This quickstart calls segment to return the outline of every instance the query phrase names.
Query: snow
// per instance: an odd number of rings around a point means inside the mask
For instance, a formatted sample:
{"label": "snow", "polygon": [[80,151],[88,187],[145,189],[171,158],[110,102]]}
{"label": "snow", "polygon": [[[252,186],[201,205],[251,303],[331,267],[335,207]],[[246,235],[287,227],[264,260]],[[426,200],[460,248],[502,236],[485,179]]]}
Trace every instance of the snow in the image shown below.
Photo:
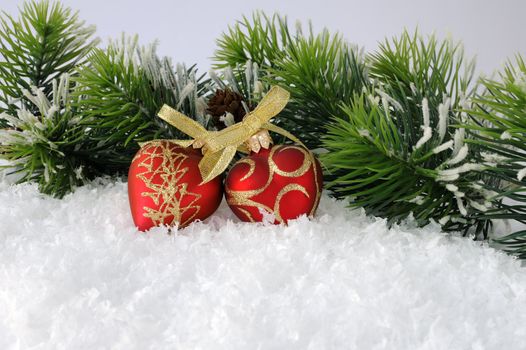
{"label": "snow", "polygon": [[345,209],[345,204],[323,196],[318,216],[311,221],[304,217],[293,222],[287,227],[237,222],[224,204],[206,223],[197,223],[168,236],[166,228],[156,228],[143,235],[134,228],[128,210],[126,184],[100,181],[81,188],[61,201],[40,195],[34,185],[11,185],[0,181],[0,349],[364,349],[526,349],[526,273],[518,261],[481,243],[441,233],[435,223],[419,230],[409,223],[388,230],[384,220],[366,217],[362,211]]}

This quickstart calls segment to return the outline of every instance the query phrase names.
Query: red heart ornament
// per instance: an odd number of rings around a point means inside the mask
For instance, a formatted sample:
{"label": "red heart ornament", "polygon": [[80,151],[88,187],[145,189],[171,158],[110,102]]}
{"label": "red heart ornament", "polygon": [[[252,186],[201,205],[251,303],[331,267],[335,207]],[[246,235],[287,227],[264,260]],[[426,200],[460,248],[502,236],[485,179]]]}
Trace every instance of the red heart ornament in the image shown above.
{"label": "red heart ornament", "polygon": [[263,149],[244,158],[235,163],[226,178],[225,189],[227,202],[234,213],[243,221],[259,222],[263,220],[263,210],[274,215],[276,224],[286,222],[303,214],[313,216],[318,206],[322,187],[322,173],[320,165],[311,152],[302,147],[287,145],[276,145],[267,150]]}
{"label": "red heart ornament", "polygon": [[218,207],[223,195],[221,177],[217,177],[205,184],[201,184],[202,180],[198,165],[202,157],[200,150],[189,148],[183,148],[172,142],[164,140],[150,142],[144,145],[135,156],[130,166],[128,180],[128,190],[130,206],[133,220],[139,230],[144,231],[159,225],[171,225],[178,222],[181,229],[196,220],[203,220],[210,216]]}

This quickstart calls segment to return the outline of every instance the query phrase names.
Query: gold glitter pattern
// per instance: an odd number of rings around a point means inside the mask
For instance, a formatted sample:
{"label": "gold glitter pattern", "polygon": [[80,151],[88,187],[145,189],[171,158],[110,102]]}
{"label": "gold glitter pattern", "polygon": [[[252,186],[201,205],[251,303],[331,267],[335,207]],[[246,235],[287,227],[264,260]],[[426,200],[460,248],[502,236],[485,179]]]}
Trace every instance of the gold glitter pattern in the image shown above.
{"label": "gold glitter pattern", "polygon": [[[144,168],[144,170],[136,175],[144,184],[149,191],[142,192],[141,196],[151,198],[156,208],[144,207],[144,217],[151,219],[155,226],[165,224],[168,218],[173,217],[175,221],[179,222],[181,226],[185,226],[193,220],[199,211],[201,207],[195,203],[201,198],[201,194],[189,192],[187,183],[180,183],[183,176],[188,172],[188,168],[182,166],[183,162],[189,157],[183,153],[176,150],[180,147],[175,148],[176,144],[165,141],[156,140],[146,143],[143,147],[142,151],[137,154],[135,160],[144,157],[138,165],[138,168]],[[192,198],[187,206],[181,207],[182,198]],[[188,212],[191,214],[181,222],[183,215]]]}
{"label": "gold glitter pattern", "polygon": [[243,181],[251,177],[255,170],[256,165],[253,159],[245,158],[238,161],[237,164],[248,164],[249,166],[250,167],[248,172],[239,180],[242,181]]}
{"label": "gold glitter pattern", "polygon": [[[298,191],[302,193],[307,197],[310,197],[305,187],[301,185],[293,183],[284,186],[278,193],[275,200],[273,208],[267,206],[254,200],[254,197],[265,192],[272,182],[275,174],[285,177],[294,178],[304,175],[309,169],[313,168],[316,193],[314,204],[308,216],[313,216],[318,206],[321,193],[320,185],[318,179],[319,176],[316,161],[312,153],[302,147],[292,146],[286,146],[280,147],[278,146],[271,149],[268,159],[268,163],[269,167],[267,181],[263,186],[257,189],[244,191],[234,191],[227,187],[225,188],[227,195],[227,201],[230,206],[235,206],[253,222],[254,220],[248,211],[238,206],[255,207],[260,208],[270,213],[273,213],[277,221],[281,223],[285,222],[281,215],[281,200],[284,195],[292,191]],[[287,149],[294,149],[302,153],[304,157],[302,164],[295,171],[287,171],[280,169],[273,159],[276,152],[281,152]],[[236,164],[245,163],[250,166],[249,171],[239,181],[244,181],[254,173],[256,164],[252,159],[246,158],[241,160]]]}

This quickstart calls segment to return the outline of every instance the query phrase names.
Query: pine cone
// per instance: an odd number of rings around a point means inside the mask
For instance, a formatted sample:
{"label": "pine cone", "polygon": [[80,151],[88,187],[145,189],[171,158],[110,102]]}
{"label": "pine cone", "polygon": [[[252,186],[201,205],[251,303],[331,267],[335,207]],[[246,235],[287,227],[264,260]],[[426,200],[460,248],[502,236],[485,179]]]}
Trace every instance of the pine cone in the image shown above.
{"label": "pine cone", "polygon": [[246,113],[242,104],[243,96],[227,88],[228,89],[222,90],[218,89],[213,97],[211,97],[208,103],[207,112],[212,116],[215,126],[220,130],[226,127],[225,123],[219,119],[227,113],[227,112],[233,115],[236,123],[241,122]]}

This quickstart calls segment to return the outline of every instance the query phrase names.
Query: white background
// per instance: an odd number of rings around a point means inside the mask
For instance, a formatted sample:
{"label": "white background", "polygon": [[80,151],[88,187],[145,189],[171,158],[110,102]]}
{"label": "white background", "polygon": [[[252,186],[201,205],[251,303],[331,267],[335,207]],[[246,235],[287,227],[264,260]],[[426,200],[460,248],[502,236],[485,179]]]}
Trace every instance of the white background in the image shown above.
{"label": "white background", "polygon": [[[378,41],[399,34],[405,27],[413,31],[417,26],[425,35],[434,31],[441,36],[451,35],[455,39],[464,41],[467,55],[477,56],[478,70],[488,74],[501,67],[507,58],[519,52],[526,56],[526,0],[502,0],[498,1],[478,0],[452,0],[430,1],[407,0],[403,1],[375,0],[368,1],[342,0],[296,0],[290,1],[268,0],[264,1],[202,0],[171,1],[151,0],[62,0],[64,4],[80,11],[80,17],[98,28],[98,35],[105,41],[111,37],[118,37],[123,32],[140,35],[140,41],[145,44],[156,39],[160,40],[159,53],[173,57],[174,62],[197,63],[201,71],[209,70],[217,36],[243,15],[250,15],[254,9],[262,9],[269,13],[276,11],[289,17],[292,26],[299,18],[305,25],[310,18],[316,29],[326,27],[333,31],[339,31],[350,41],[371,50],[376,49]],[[1,8],[13,15],[24,1],[14,0],[0,0]]]}

